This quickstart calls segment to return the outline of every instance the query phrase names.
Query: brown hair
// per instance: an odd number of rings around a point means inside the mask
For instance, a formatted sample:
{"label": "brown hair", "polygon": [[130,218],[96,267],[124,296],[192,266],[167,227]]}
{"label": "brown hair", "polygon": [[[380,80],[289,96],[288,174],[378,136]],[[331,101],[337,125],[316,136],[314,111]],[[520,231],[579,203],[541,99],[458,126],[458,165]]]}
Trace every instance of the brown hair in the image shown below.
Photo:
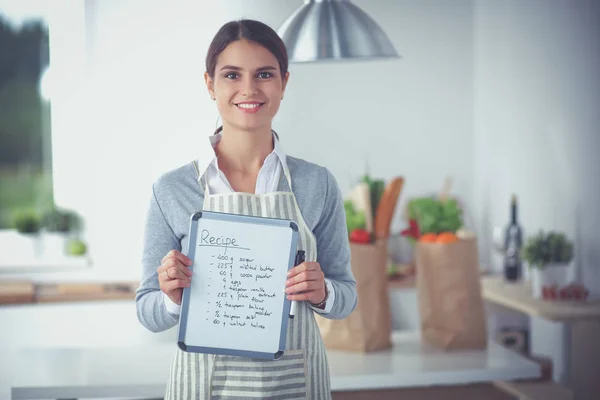
{"label": "brown hair", "polygon": [[[214,78],[215,71],[218,55],[231,43],[242,38],[260,44],[272,53],[278,61],[282,78],[283,79],[288,70],[288,55],[285,45],[277,33],[269,26],[259,21],[247,19],[242,19],[235,21],[231,21],[222,26],[213,39],[207,52],[206,61],[206,70],[211,78]],[[215,135],[222,131],[223,127],[221,126],[215,131]],[[274,130],[273,132],[279,141],[279,136]]]}
{"label": "brown hair", "polygon": [[206,58],[206,70],[211,78],[214,78],[216,63],[219,55],[230,43],[243,38],[258,43],[270,51],[275,56],[278,61],[282,78],[284,77],[288,69],[288,57],[285,45],[276,32],[269,26],[259,21],[247,19],[243,19],[235,21],[231,21],[222,26],[213,39],[209,47]]}

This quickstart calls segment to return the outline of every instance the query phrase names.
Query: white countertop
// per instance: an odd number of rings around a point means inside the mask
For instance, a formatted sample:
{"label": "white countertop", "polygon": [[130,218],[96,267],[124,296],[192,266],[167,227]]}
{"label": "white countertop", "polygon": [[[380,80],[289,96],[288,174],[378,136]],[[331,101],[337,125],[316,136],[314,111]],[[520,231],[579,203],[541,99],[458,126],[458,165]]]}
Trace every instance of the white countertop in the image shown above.
{"label": "white countertop", "polygon": [[[146,345],[93,348],[78,347],[68,348],[23,348],[19,353],[12,383],[12,399],[59,398],[142,397],[158,398],[164,395],[171,359],[176,348],[175,344],[158,343],[150,346]],[[539,377],[540,371],[537,364],[491,342],[487,351],[461,351],[445,352],[421,343],[417,332],[395,332],[393,336],[394,348],[384,351],[362,354],[328,350],[332,391],[402,388],[441,385],[453,385]]]}
{"label": "white countertop", "polygon": [[422,343],[418,332],[393,332],[393,348],[385,351],[361,354],[327,350],[331,374],[332,391],[419,387],[437,385],[454,385],[540,377],[540,369],[538,364],[494,343],[490,342],[486,350],[476,350],[444,351],[427,344]]}

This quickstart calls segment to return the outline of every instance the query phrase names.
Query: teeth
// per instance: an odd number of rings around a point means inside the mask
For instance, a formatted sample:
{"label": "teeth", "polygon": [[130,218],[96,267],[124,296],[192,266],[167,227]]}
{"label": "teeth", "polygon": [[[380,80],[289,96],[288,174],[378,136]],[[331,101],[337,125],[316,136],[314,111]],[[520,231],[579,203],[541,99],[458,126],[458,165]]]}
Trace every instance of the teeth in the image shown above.
{"label": "teeth", "polygon": [[241,108],[250,109],[258,107],[260,104],[261,103],[256,103],[248,104],[250,103],[246,103],[244,104],[238,104],[237,106]]}

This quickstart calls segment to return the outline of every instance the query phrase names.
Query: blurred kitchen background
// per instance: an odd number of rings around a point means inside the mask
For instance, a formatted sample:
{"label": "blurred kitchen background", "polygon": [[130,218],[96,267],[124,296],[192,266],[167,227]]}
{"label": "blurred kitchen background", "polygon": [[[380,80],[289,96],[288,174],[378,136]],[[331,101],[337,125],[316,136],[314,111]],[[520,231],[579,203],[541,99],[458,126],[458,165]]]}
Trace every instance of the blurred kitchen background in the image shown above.
{"label": "blurred kitchen background", "polygon": [[[243,17],[258,19],[277,29],[302,2],[273,0],[177,1],[120,0],[50,1],[0,0],[0,281],[6,302],[31,304],[0,305],[0,346],[13,350],[22,345],[59,345],[78,343],[132,343],[144,340],[171,340],[173,332],[156,335],[144,331],[133,313],[117,313],[114,301],[98,301],[105,298],[123,298],[134,309],[131,292],[140,276],[142,233],[152,182],[161,174],[200,156],[196,148],[217,127],[217,111],[203,83],[205,53],[215,32],[226,21]],[[384,29],[401,58],[396,59],[290,64],[290,83],[274,126],[287,153],[329,167],[345,194],[365,174],[385,180],[401,175],[406,180],[392,221],[392,233],[398,233],[408,225],[403,211],[408,199],[439,192],[447,176],[453,179],[452,193],[464,206],[466,222],[477,236],[482,272],[502,274],[502,255],[495,250],[494,231],[509,224],[511,195],[518,197],[519,221],[527,237],[542,229],[563,231],[576,243],[572,278],[585,283],[592,299],[600,297],[600,243],[596,231],[600,224],[600,5],[596,0],[354,0]],[[49,242],[22,240],[23,232],[15,231],[15,216],[45,210],[54,205],[72,214],[52,216],[57,231],[70,231],[65,253],[51,254]],[[391,290],[394,329],[417,329],[418,317],[414,288],[409,284]],[[489,305],[490,337],[494,337],[502,325],[534,330],[535,317]],[[412,254],[401,236],[389,239],[390,257],[400,263],[410,263]],[[5,373],[11,366],[0,363],[0,398],[8,398]],[[568,362],[553,354],[555,370]],[[553,341],[538,330],[540,340]]]}

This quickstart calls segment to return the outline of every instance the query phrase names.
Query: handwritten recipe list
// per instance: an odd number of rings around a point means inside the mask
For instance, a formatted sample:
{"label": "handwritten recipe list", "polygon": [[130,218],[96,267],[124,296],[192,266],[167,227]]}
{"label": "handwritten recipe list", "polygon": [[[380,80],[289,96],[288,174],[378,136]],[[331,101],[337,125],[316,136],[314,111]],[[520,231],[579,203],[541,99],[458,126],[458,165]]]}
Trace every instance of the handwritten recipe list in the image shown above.
{"label": "handwritten recipe list", "polygon": [[[292,231],[270,226],[260,226],[260,232],[250,225],[232,235],[227,226],[228,222],[207,220],[198,226],[190,298],[193,308],[188,317],[188,326],[202,327],[190,330],[186,338],[205,347],[223,347],[244,349],[251,348],[257,351],[276,352],[279,341],[285,296],[284,289],[286,281]],[[229,235],[222,235],[226,231]]]}

